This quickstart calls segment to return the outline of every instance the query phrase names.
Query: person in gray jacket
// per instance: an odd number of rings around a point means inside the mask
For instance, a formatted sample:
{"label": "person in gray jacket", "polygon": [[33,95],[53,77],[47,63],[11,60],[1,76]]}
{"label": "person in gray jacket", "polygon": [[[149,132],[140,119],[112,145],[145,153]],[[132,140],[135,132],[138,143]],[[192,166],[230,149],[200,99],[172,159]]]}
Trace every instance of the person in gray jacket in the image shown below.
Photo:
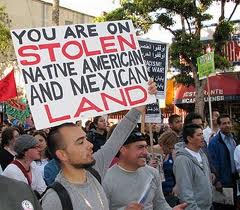
{"label": "person in gray jacket", "polygon": [[42,209],[34,193],[28,185],[23,182],[8,178],[0,175],[0,209],[5,210],[42,210]]}
{"label": "person in gray jacket", "polygon": [[212,203],[212,187],[211,174],[207,157],[201,149],[204,145],[204,141],[202,127],[198,125],[194,124],[189,124],[184,126],[183,131],[183,138],[185,143],[183,147],[178,147],[176,152],[176,159],[173,168],[174,173],[176,180],[176,182],[179,192],[178,196],[181,202],[186,202],[188,205],[186,210],[207,210],[211,209]]}

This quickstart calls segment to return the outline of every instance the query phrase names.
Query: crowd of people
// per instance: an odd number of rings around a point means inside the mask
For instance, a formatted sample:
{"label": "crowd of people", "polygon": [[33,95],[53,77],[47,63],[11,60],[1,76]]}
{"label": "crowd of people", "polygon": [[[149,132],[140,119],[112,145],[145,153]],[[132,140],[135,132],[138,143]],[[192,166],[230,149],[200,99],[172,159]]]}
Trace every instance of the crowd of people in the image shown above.
{"label": "crowd of people", "polygon": [[[3,210],[20,209],[69,210],[73,209],[118,210],[140,210],[161,209],[166,210],[170,209],[179,210],[183,209],[190,210],[230,210],[238,209],[238,173],[240,169],[240,147],[237,140],[231,132],[231,121],[230,116],[214,110],[212,116],[213,127],[205,126],[202,116],[197,113],[189,113],[184,119],[175,113],[169,117],[168,129],[153,129],[153,136],[154,148],[159,153],[153,153],[149,147],[151,136],[148,132],[142,133],[137,125],[141,114],[145,109],[144,105],[136,108],[132,108],[120,122],[108,129],[105,118],[101,116],[96,117],[91,121],[87,121],[84,128],[78,123],[66,123],[52,128],[39,131],[32,130],[24,131],[9,124],[2,128],[1,137],[0,160],[1,170],[0,183],[1,195]],[[149,83],[149,93],[153,94],[157,91],[154,83]]]}

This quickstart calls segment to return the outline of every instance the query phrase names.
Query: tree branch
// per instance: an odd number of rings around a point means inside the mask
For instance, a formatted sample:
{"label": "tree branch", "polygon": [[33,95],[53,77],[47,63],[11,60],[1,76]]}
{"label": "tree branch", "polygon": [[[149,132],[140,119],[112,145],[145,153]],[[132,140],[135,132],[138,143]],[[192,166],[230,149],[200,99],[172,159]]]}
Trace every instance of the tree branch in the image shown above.
{"label": "tree branch", "polygon": [[170,28],[162,26],[163,28],[169,31],[175,36],[176,36],[176,32]]}
{"label": "tree branch", "polygon": [[189,33],[192,34],[191,27],[189,22],[187,18],[185,18],[188,26]]}
{"label": "tree branch", "polygon": [[230,21],[238,6],[240,2],[240,0],[238,0],[238,2],[237,0],[234,8],[229,18],[228,17],[228,21]]}
{"label": "tree branch", "polygon": [[220,23],[223,19],[224,21],[225,15],[225,6],[226,0],[222,0],[221,3],[221,16],[219,17],[219,21]]}

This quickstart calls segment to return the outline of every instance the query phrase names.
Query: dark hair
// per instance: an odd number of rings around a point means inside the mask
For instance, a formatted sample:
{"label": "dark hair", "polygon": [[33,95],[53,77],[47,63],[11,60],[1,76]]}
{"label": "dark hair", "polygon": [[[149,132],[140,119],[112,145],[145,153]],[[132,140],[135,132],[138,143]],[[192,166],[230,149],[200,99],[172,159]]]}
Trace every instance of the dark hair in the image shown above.
{"label": "dark hair", "polygon": [[51,128],[49,133],[47,137],[47,143],[48,149],[52,157],[56,159],[57,160],[59,160],[56,155],[56,151],[60,149],[64,149],[65,145],[63,141],[62,142],[62,137],[60,133],[60,130],[64,127],[79,127],[76,124],[72,123],[63,123],[63,124]]}
{"label": "dark hair", "polygon": [[85,123],[85,127],[89,126],[92,122],[91,120],[87,120]]}
{"label": "dark hair", "polygon": [[94,116],[93,122],[95,126],[96,128],[99,120],[102,116],[96,116],[95,118]]}
{"label": "dark hair", "polygon": [[227,114],[224,114],[220,115],[217,119],[217,124],[220,125],[221,123],[221,119],[224,118],[229,118],[230,120],[230,116]]}
{"label": "dark hair", "polygon": [[185,118],[184,121],[184,125],[191,124],[194,119],[201,119],[203,122],[203,119],[201,115],[197,113],[193,112],[189,113]]}
{"label": "dark hair", "polygon": [[109,129],[108,134],[107,132],[107,137],[105,138],[109,139],[109,138],[112,134],[117,125],[118,124],[116,124],[112,125]]}
{"label": "dark hair", "polygon": [[45,132],[41,130],[37,131],[36,130],[33,134],[34,138],[36,135],[39,135],[43,137],[44,137],[45,141],[47,141],[47,136],[46,132]]}
{"label": "dark hair", "polygon": [[169,125],[170,124],[174,124],[173,123],[176,118],[180,118],[182,117],[176,114],[174,114],[170,116],[168,120]]}
{"label": "dark hair", "polygon": [[14,131],[18,131],[16,132],[20,133],[18,129],[19,128],[13,127],[7,127],[9,128],[5,128],[2,133],[2,139],[1,144],[2,148],[7,145],[9,145],[10,141],[15,137],[13,135]]}
{"label": "dark hair", "polygon": [[193,137],[194,134],[196,130],[200,128],[201,130],[202,128],[200,125],[194,124],[191,123],[191,124],[184,125],[182,134],[183,136],[184,141],[187,145],[188,143],[187,137],[189,137],[187,136]]}

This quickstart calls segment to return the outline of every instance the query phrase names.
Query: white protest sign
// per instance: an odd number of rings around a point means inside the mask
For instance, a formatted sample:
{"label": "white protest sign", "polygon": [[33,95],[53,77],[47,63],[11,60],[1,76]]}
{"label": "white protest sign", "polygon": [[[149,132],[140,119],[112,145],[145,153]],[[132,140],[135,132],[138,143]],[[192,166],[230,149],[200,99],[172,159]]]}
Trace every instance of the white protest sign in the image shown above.
{"label": "white protest sign", "polygon": [[155,97],[147,94],[147,83],[149,78],[147,72],[135,33],[133,25],[131,21],[115,21],[95,24],[87,24],[64,26],[58,26],[39,28],[11,30],[11,33],[19,66],[22,70],[28,101],[36,128],[41,129],[48,127],[52,127],[67,122],[74,122],[81,119],[105,114],[155,102]]}

